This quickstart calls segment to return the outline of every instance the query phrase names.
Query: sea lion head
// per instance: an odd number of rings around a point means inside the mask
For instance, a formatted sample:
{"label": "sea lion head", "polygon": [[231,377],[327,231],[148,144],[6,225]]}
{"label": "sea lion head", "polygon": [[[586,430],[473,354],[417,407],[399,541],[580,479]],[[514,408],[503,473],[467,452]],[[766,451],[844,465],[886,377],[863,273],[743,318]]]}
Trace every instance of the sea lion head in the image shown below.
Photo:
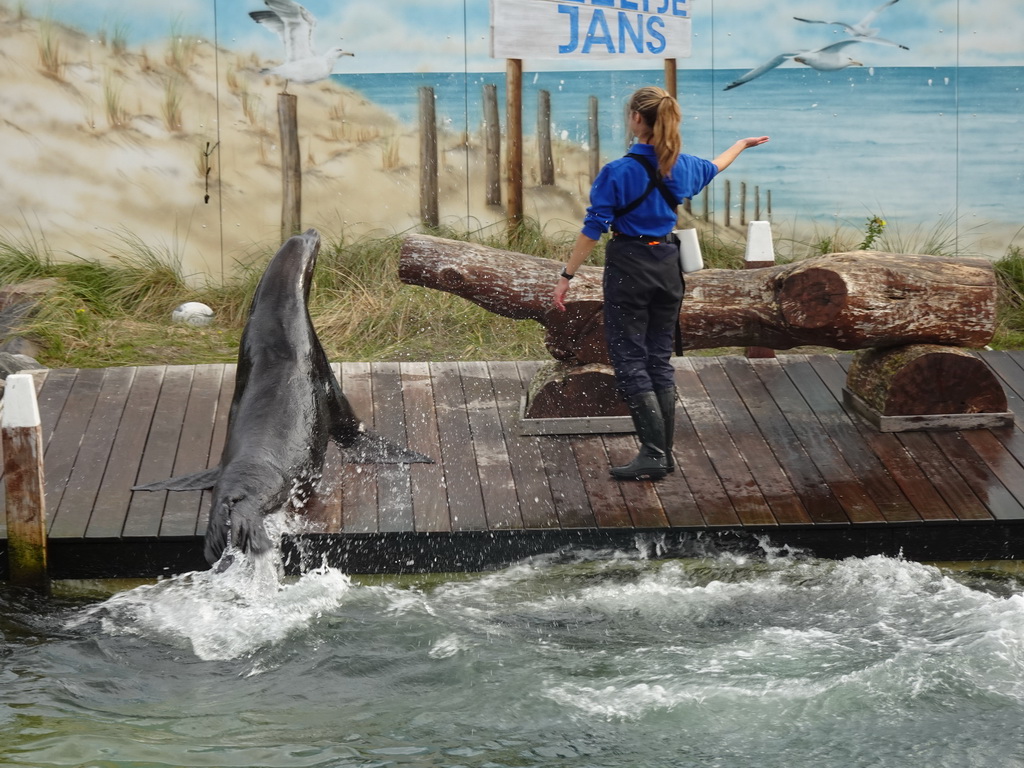
{"label": "sea lion head", "polygon": [[275,307],[280,307],[283,300],[289,300],[293,303],[305,305],[308,299],[321,242],[318,231],[312,228],[301,234],[293,236],[286,240],[267,266],[254,294],[250,311],[255,312],[263,302]]}

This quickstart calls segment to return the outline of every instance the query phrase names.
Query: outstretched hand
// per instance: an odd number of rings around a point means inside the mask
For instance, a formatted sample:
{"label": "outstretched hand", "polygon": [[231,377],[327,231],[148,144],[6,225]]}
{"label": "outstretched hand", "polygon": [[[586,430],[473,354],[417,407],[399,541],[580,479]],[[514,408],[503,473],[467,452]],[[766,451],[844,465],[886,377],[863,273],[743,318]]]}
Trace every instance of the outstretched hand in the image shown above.
{"label": "outstretched hand", "polygon": [[740,140],[744,149],[761,145],[769,141],[769,136],[761,136],[759,137],[750,137]]}

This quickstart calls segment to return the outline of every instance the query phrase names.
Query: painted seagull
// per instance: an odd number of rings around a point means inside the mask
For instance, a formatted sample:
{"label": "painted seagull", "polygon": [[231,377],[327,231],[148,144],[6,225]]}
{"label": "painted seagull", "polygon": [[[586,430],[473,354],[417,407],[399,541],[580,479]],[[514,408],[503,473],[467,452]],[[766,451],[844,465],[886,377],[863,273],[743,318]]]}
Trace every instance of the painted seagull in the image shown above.
{"label": "painted seagull", "polygon": [[285,60],[278,66],[261,70],[261,74],[277,75],[285,79],[285,91],[289,82],[311,83],[330,77],[336,61],[339,57],[355,55],[338,47],[333,48],[322,54],[317,54],[313,45],[313,34],[317,20],[306,8],[292,0],[263,0],[269,10],[253,11],[248,14],[252,19],[277,34],[284,44]]}
{"label": "painted seagull", "polygon": [[779,66],[790,59],[798,63],[803,64],[817,70],[826,71],[838,70],[851,66],[863,66],[862,62],[857,61],[845,53],[845,48],[862,43],[872,43],[896,46],[897,44],[877,38],[855,38],[836,42],[820,48],[808,51],[781,53],[758,67],[749,71],[726,86],[723,90],[730,90],[754,79]]}
{"label": "painted seagull", "polygon": [[906,46],[876,37],[880,30],[871,26],[875,21],[878,15],[886,8],[894,4],[900,0],[890,0],[877,7],[855,24],[851,24],[841,21],[829,21],[809,19],[794,16],[795,20],[807,23],[842,26],[852,37],[859,39],[871,39],[897,46],[906,50],[910,50]]}

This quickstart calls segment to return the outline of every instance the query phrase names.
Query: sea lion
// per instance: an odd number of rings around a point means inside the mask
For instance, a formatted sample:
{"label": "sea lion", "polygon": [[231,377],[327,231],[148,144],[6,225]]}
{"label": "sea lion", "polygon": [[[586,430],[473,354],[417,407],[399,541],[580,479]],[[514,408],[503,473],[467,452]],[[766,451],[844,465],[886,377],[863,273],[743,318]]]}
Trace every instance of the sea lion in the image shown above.
{"label": "sea lion", "polygon": [[219,465],[193,474],[136,486],[131,490],[214,490],[204,548],[206,561],[216,564],[230,544],[244,552],[262,553],[271,547],[262,518],[291,504],[301,507],[321,476],[329,438],[337,441],[349,463],[395,463],[432,462],[430,458],[396,445],[365,429],[342,391],[314,329],[308,310],[308,299],[320,245],[318,231],[311,229],[286,241],[268,265],[256,289],[240,343],[234,393],[229,412],[226,441]]}

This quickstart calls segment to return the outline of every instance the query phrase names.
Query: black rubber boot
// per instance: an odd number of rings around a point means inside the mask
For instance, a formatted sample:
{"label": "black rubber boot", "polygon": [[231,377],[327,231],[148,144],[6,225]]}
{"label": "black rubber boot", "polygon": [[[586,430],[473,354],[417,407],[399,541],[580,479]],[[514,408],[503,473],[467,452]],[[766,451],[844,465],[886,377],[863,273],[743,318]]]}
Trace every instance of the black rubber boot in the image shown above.
{"label": "black rubber boot", "polygon": [[664,422],[665,436],[665,442],[666,472],[671,473],[675,471],[673,449],[676,397],[676,389],[674,388],[659,391],[655,393],[658,401]]}
{"label": "black rubber boot", "polygon": [[652,392],[647,392],[630,396],[626,399],[641,447],[639,453],[628,465],[611,468],[611,475],[617,479],[639,480],[643,479],[656,480],[663,478],[666,474],[665,453],[663,447],[665,443],[665,424],[656,395]]}

